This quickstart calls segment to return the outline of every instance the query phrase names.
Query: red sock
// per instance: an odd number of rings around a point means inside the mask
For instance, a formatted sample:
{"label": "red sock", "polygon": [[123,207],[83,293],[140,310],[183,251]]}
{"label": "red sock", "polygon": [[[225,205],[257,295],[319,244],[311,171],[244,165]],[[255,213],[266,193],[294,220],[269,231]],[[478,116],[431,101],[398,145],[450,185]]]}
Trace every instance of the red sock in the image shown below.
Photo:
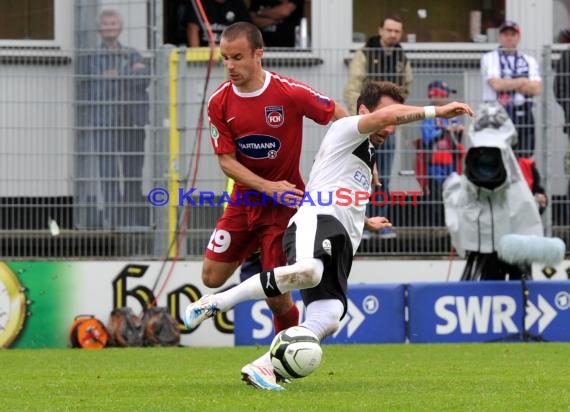
{"label": "red sock", "polygon": [[299,311],[296,305],[293,305],[289,311],[282,315],[278,316],[274,315],[274,323],[275,333],[281,332],[280,331],[299,324]]}

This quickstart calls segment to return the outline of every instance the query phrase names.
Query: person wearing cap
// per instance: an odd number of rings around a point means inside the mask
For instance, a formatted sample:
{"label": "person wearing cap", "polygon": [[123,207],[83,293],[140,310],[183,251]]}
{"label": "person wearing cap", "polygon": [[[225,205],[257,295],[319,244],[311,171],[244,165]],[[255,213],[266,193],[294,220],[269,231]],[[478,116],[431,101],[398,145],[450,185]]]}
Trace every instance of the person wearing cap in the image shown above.
{"label": "person wearing cap", "polygon": [[[464,151],[461,141],[465,128],[455,120],[436,118],[432,119],[424,119],[421,123],[422,138],[417,143],[418,152],[416,159],[416,174],[425,198],[430,201],[426,211],[425,223],[431,226],[442,226],[444,222],[444,211],[442,203],[442,189],[444,180],[453,172],[462,173],[462,158]],[[456,90],[450,88],[445,81],[437,80],[430,83],[427,90],[430,104],[434,106],[442,106],[448,103],[450,94],[455,94]]]}
{"label": "person wearing cap", "polygon": [[[407,58],[400,43],[403,33],[403,23],[400,17],[394,14],[384,17],[378,30],[378,34],[369,38],[363,48],[356,51],[349,65],[349,77],[343,93],[344,100],[351,116],[356,114],[356,101],[366,83],[370,81],[389,81],[401,87],[405,97],[409,95],[413,78],[410,62]],[[391,171],[394,157],[395,138],[386,139],[384,144],[377,148],[377,167],[381,184],[381,190],[388,195]],[[369,204],[369,216],[388,216],[387,207],[383,205],[379,211],[376,206]],[[387,239],[396,237],[395,231],[391,228],[386,228],[380,232],[380,237]]]}
{"label": "person wearing cap", "polygon": [[532,111],[533,107],[533,97],[539,95],[542,90],[542,81],[537,62],[535,58],[517,50],[521,37],[520,27],[515,21],[507,20],[499,27],[499,48],[483,55],[481,62],[481,69],[483,80],[483,100],[487,102],[498,101],[506,110],[516,127],[518,136],[518,143],[515,149],[516,156],[532,157],[535,149],[535,123]]}

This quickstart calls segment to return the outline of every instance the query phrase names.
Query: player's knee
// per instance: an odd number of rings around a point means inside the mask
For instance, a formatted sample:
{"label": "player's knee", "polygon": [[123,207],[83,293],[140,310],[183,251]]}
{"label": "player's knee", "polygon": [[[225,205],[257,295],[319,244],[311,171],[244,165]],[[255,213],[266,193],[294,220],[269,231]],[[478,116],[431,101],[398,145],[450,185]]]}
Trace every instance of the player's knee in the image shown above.
{"label": "player's knee", "polygon": [[212,288],[216,288],[221,287],[224,283],[225,282],[214,275],[216,274],[209,271],[203,271],[202,275],[202,279],[203,283],[206,287]]}
{"label": "player's knee", "polygon": [[208,268],[204,267],[202,274],[202,279],[203,283],[206,287],[213,288],[217,288],[223,286],[227,278],[219,276],[219,272],[212,268]]}
{"label": "player's knee", "polygon": [[296,282],[299,288],[311,288],[316,286],[320,283],[322,276],[323,271],[323,267],[322,262],[316,259],[307,259],[295,263],[296,269],[295,273],[296,277]]}
{"label": "player's knee", "polygon": [[206,287],[213,288],[217,288],[223,286],[227,280],[231,277],[238,265],[238,262],[229,263],[221,262],[216,262],[209,260],[205,260],[203,264],[202,273],[202,279],[203,283]]}

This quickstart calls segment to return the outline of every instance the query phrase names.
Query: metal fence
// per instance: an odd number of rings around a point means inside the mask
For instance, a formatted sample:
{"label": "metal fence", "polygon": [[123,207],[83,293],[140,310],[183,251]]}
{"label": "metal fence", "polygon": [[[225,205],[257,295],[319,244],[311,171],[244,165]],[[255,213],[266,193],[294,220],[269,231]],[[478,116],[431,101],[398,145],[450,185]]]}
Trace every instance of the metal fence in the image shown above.
{"label": "metal fence", "polygon": [[[210,147],[207,121],[200,126],[199,120],[203,102],[225,77],[219,59],[207,83],[207,51],[162,46],[143,50],[127,49],[114,53],[100,50],[94,31],[78,32],[77,49],[72,51],[40,50],[11,51],[0,56],[0,241],[0,255],[5,258],[115,257],[160,258],[174,254],[173,246],[183,223],[186,228],[180,251],[182,257],[200,257],[222,208],[216,201],[227,184]],[[563,113],[552,92],[559,51],[546,47],[542,50],[526,51],[539,61],[543,79],[543,91],[534,104],[536,139],[535,157],[550,201],[543,218],[547,233],[569,239],[568,170],[563,170],[567,146]],[[393,204],[385,211],[395,225],[397,237],[390,239],[373,236],[363,241],[358,254],[372,256],[447,256],[450,252],[450,242],[440,215],[443,207],[439,198],[418,196],[415,207],[408,196],[402,204]],[[412,64],[414,79],[408,104],[428,105],[427,85],[434,80],[444,80],[457,92],[452,98],[466,101],[476,108],[482,101],[482,82],[479,64],[483,50],[474,49],[460,52],[441,50],[411,50],[406,53]],[[342,103],[342,92],[348,76],[349,50],[269,51],[264,60],[266,68],[305,82]],[[422,133],[419,123],[400,127],[395,139],[394,160],[389,178],[391,192],[420,192],[424,184],[432,178],[420,164],[430,155],[422,145]],[[150,205],[146,195],[154,188],[165,188],[173,195],[181,187],[215,192],[214,206],[192,207],[186,215],[174,200],[162,208]],[[315,154],[326,128],[306,121],[301,166],[303,175],[307,177]],[[113,59],[124,61],[125,70],[106,77],[106,65]],[[469,137],[466,132],[461,137],[465,143]]]}

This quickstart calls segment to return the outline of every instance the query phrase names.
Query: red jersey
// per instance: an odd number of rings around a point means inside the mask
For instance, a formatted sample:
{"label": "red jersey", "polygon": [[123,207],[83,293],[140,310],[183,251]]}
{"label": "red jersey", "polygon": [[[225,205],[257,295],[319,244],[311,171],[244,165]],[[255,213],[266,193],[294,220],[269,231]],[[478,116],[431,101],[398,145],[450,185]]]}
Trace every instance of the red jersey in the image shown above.
{"label": "red jersey", "polygon": [[[250,93],[240,93],[229,80],[222,84],[211,96],[208,105],[211,141],[216,154],[235,153],[238,161],[254,173],[270,181],[286,180],[304,191],[304,184],[299,170],[302,141],[303,117],[305,116],[320,124],[327,124],[332,118],[335,107],[334,101],[300,82],[265,70],[265,82],[260,90]],[[242,186],[236,184],[236,190],[248,190]]]}

